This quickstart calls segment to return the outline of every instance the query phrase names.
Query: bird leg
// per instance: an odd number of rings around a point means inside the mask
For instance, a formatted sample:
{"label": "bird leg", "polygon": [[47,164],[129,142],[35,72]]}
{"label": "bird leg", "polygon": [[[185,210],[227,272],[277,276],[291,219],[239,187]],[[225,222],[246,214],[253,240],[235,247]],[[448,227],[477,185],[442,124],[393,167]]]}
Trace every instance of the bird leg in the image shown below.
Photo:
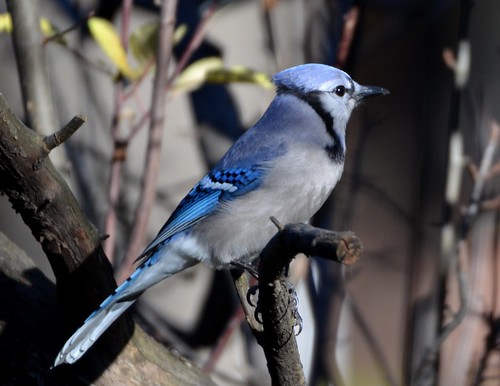
{"label": "bird leg", "polygon": [[238,268],[242,269],[250,274],[258,281],[258,272],[256,268],[250,264],[246,264],[238,261],[232,261],[231,264],[232,265]]}

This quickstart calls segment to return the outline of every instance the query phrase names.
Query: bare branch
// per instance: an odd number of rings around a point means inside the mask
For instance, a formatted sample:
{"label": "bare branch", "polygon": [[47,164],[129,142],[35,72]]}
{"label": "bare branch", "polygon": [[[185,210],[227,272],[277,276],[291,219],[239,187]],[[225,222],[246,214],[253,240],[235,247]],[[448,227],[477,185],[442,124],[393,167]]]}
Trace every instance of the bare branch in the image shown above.
{"label": "bare branch", "polygon": [[212,0],[211,2],[204,12],[201,20],[193,36],[181,58],[179,60],[174,72],[167,82],[166,86],[169,90],[172,87],[173,83],[188,64],[189,60],[193,54],[195,50],[199,47],[203,40],[206,34],[208,23],[211,19],[217,7],[218,0]]}
{"label": "bare branch", "polygon": [[354,321],[357,325],[361,333],[364,337],[369,349],[371,350],[373,357],[381,369],[383,376],[388,386],[397,386],[398,382],[391,372],[388,359],[387,359],[383,349],[383,345],[380,345],[373,331],[370,318],[368,317],[364,317],[358,305],[353,296],[347,296],[346,300],[351,312]]}
{"label": "bare branch", "polygon": [[242,307],[238,307],[231,317],[228,324],[219,338],[211,352],[209,358],[203,366],[203,372],[210,374],[214,369],[230,339],[229,339],[245,318],[250,327],[253,334],[259,342],[262,337],[262,325],[255,320],[254,316],[253,309],[246,300],[246,297],[249,290],[249,282],[247,276],[243,270],[239,269],[235,270],[231,270],[231,272],[237,293]]}
{"label": "bare branch", "polygon": [[[466,233],[468,230],[468,226],[473,217],[478,213],[479,208],[479,204],[484,187],[490,173],[493,162],[494,155],[498,144],[498,139],[500,135],[500,126],[496,121],[492,120],[490,124],[490,139],[484,151],[479,170],[476,177],[472,193],[471,192],[470,202],[467,208],[464,220],[466,227],[467,228],[462,231]],[[465,237],[465,235],[461,235],[461,237]]]}
{"label": "bare branch", "polygon": [[146,165],[140,195],[139,204],[136,210],[134,226],[124,262],[117,273],[118,281],[125,279],[131,272],[133,268],[133,262],[140,251],[144,240],[148,222],[156,193],[156,182],[160,164],[161,148],[165,117],[166,89],[168,70],[172,55],[172,46],[177,0],[162,0],[161,22],[158,43],[156,69],[153,90],[150,127],[146,157]]}
{"label": "bare branch", "polygon": [[56,147],[60,145],[70,138],[83,124],[87,119],[82,115],[77,115],[60,130],[48,136],[43,139],[44,144],[47,151],[47,154]]}
{"label": "bare branch", "polygon": [[87,22],[87,20],[95,15],[95,10],[91,10],[86,16],[79,20],[77,22],[65,29],[48,37],[47,37],[43,40],[42,44],[45,45],[50,42],[55,41],[61,40],[64,36],[65,35],[72,31],[77,29],[78,28],[83,24]]}
{"label": "bare branch", "polygon": [[460,226],[460,234],[455,249],[454,254],[450,259],[450,264],[454,271],[458,285],[459,297],[459,307],[457,311],[446,325],[442,327],[440,332],[433,345],[427,349],[417,369],[417,385],[431,377],[431,369],[437,359],[438,354],[441,347],[450,334],[461,324],[467,314],[469,307],[469,300],[467,291],[468,287],[466,271],[466,261],[468,256],[467,245],[467,238],[472,221],[477,215],[481,205],[480,201],[484,188],[485,184],[491,173],[491,169],[493,165],[493,158],[497,147],[500,134],[500,127],[498,123],[492,120],[490,126],[490,138],[482,157],[479,170],[474,172],[475,179],[468,206],[462,215]]}
{"label": "bare branch", "polygon": [[42,44],[42,38],[39,23],[38,0],[7,0],[7,5],[12,17],[14,27],[12,36],[16,56],[25,108],[29,126],[38,132],[47,135],[57,126],[54,114],[52,100]]}
{"label": "bare branch", "polygon": [[259,270],[259,300],[258,307],[261,313],[264,327],[264,338],[260,343],[264,349],[273,385],[306,385],[305,378],[300,360],[294,333],[296,322],[295,312],[290,287],[284,276],[285,269],[297,253],[317,256],[349,265],[357,261],[362,251],[362,245],[359,239],[351,232],[334,232],[313,227],[307,224],[290,224],[283,226],[275,219],[273,221],[280,229],[277,235],[270,241],[262,252]]}
{"label": "bare branch", "polygon": [[[116,211],[119,199],[123,169],[123,162],[125,162],[129,140],[123,140],[120,133],[121,117],[123,104],[127,97],[124,93],[124,85],[122,81],[115,83],[114,96],[114,104],[113,121],[111,129],[111,133],[114,143],[114,147],[109,177],[108,190],[108,208],[105,220],[105,233],[108,237],[104,247],[109,260],[116,269],[115,258],[115,250],[117,234],[117,213]],[[128,40],[130,21],[133,0],[123,0],[122,5],[123,6],[120,33],[120,41],[126,52],[128,49]]]}
{"label": "bare branch", "polygon": [[[213,1],[205,10],[200,23],[199,23],[191,41],[182,56],[179,60],[173,73],[169,78],[165,86],[167,92],[169,91],[177,78],[185,68],[194,52],[198,48],[206,34],[208,23],[217,8],[217,1]],[[142,114],[139,120],[133,127],[128,135],[127,140],[131,140],[151,118],[151,111],[148,110]],[[138,81],[142,81],[142,77],[141,79]]]}
{"label": "bare branch", "polygon": [[[4,98],[0,96],[0,191],[7,195],[14,208],[21,216],[41,245],[50,262],[57,280],[58,305],[53,297],[53,287],[44,292],[40,291],[40,287],[27,283],[28,267],[18,254],[12,256],[2,251],[0,262],[0,274],[13,280],[0,280],[2,294],[16,293],[7,304],[15,305],[5,308],[13,312],[1,314],[0,325],[7,327],[0,329],[0,351],[9,352],[9,364],[33,372],[41,379],[51,384],[72,384],[81,383],[83,379],[98,386],[122,384],[138,384],[147,378],[152,383],[160,385],[173,384],[201,384],[208,385],[214,384],[193,366],[175,357],[145,334],[138,326],[133,327],[130,316],[125,315],[97,342],[92,354],[84,357],[68,371],[62,367],[46,375],[55,355],[66,339],[115,287],[112,270],[100,245],[100,237],[94,226],[88,221],[70,190],[47,157],[43,136],[26,127],[7,107]],[[1,342],[11,342],[15,340],[21,348],[30,347],[28,365],[26,349],[19,356],[10,348],[1,347]],[[39,312],[40,303],[47,309],[43,313]],[[51,379],[62,379],[61,383],[52,383]],[[24,335],[18,326],[30,331]],[[33,315],[42,316],[44,321],[36,319]],[[36,369],[43,369],[38,374]]]}

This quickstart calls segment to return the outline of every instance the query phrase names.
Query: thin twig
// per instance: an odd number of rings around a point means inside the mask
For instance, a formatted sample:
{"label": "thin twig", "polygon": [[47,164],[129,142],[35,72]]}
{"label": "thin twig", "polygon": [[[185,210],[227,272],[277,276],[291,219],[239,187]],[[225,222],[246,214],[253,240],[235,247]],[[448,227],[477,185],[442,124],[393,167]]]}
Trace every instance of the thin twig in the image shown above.
{"label": "thin twig", "polygon": [[[173,74],[171,75],[166,83],[165,87],[167,91],[171,89],[176,79],[186,67],[194,52],[200,45],[206,34],[208,23],[217,8],[217,1],[213,1],[207,9],[205,10],[201,20],[196,29],[191,40],[182,56],[178,62]],[[131,130],[127,140],[131,140],[144,126],[151,118],[151,113],[149,110],[143,114]]]}
{"label": "thin twig", "polygon": [[112,157],[108,188],[108,209],[105,220],[105,233],[107,237],[104,246],[105,252],[111,264],[114,265],[115,261],[115,250],[117,231],[117,213],[116,211],[119,199],[122,172],[123,168],[123,161],[125,160],[126,148],[125,146],[121,147],[118,145],[119,141],[115,140],[114,152]]}
{"label": "thin twig", "polygon": [[122,22],[121,26],[120,37],[121,43],[126,52],[128,51],[129,32],[130,26],[131,13],[132,13],[133,0],[122,0]]}
{"label": "thin twig", "polygon": [[[247,276],[243,270],[231,270],[231,272],[237,293],[240,300],[241,306],[237,308],[231,317],[227,326],[221,336],[218,340],[209,357],[202,369],[205,373],[210,374],[214,369],[229,341],[229,339],[240,325],[245,318],[252,332],[258,341],[262,335],[262,325],[255,319],[253,309],[246,300],[246,297],[249,290],[249,282]],[[256,283],[256,280],[252,278],[253,282],[252,285]]]}
{"label": "thin twig", "polygon": [[480,207],[480,201],[484,188],[485,183],[490,173],[490,170],[493,164],[493,158],[497,147],[500,134],[500,127],[496,121],[492,121],[490,125],[490,138],[482,157],[480,167],[477,173],[469,203],[461,219],[459,239],[456,246],[455,255],[451,257],[450,263],[454,269],[458,285],[459,297],[459,308],[455,314],[447,324],[441,328],[441,330],[432,347],[428,348],[419,365],[416,373],[417,377],[417,385],[429,378],[432,367],[437,359],[438,354],[441,347],[450,334],[461,324],[467,314],[469,308],[468,287],[465,262],[467,259],[467,238],[471,223],[478,214]]}
{"label": "thin twig", "polygon": [[370,324],[362,314],[357,304],[352,296],[347,296],[346,299],[352,315],[355,322],[358,326],[367,343],[373,354],[373,357],[380,367],[384,378],[388,385],[393,386],[397,386],[398,382],[391,373],[389,364],[381,346],[375,337],[370,327]]}
{"label": "thin twig", "polygon": [[[116,211],[119,200],[123,169],[123,162],[125,161],[128,144],[128,141],[123,141],[120,136],[121,114],[123,105],[125,101],[124,92],[124,83],[120,81],[115,84],[115,98],[113,118],[113,123],[111,129],[111,133],[114,143],[114,147],[109,178],[108,189],[108,210],[106,214],[105,225],[105,233],[108,237],[104,246],[105,252],[112,265],[115,265],[115,252],[118,220]],[[125,51],[128,51],[128,39],[132,5],[132,0],[122,0],[122,20],[120,32],[120,41]]]}
{"label": "thin twig", "polygon": [[47,155],[52,150],[67,140],[82,126],[86,119],[83,115],[77,115],[70,120],[65,126],[58,131],[48,136],[44,137],[43,141],[47,152]]}
{"label": "thin twig", "polygon": [[96,15],[94,10],[91,10],[86,16],[79,20],[75,23],[67,28],[50,36],[46,37],[41,44],[45,45],[50,42],[59,40],[60,39],[65,35],[70,32],[77,29],[78,28],[90,18]]}
{"label": "thin twig", "polygon": [[156,182],[159,171],[163,130],[165,118],[166,89],[168,70],[172,55],[172,48],[177,0],[163,0],[162,4],[161,19],[158,44],[156,70],[153,89],[151,117],[144,175],[140,195],[139,204],[136,210],[134,224],[125,259],[117,274],[118,281],[122,280],[129,275],[133,267],[133,261],[140,252],[145,236],[156,192]]}
{"label": "thin twig", "polygon": [[205,10],[203,14],[202,18],[192,38],[183,54],[179,60],[174,72],[166,84],[166,88],[170,89],[177,78],[187,65],[192,56],[195,51],[200,45],[205,37],[208,24],[217,8],[217,1],[213,0],[210,4]]}
{"label": "thin twig", "polygon": [[242,307],[237,307],[236,312],[231,316],[228,326],[224,330],[223,334],[219,338],[208,359],[202,367],[202,371],[207,374],[212,373],[216,365],[228,343],[229,339],[236,330],[240,325],[245,315]]}
{"label": "thin twig", "polygon": [[32,27],[39,25],[38,1],[30,0],[10,0],[6,2],[15,27],[12,35],[20,78],[25,110],[29,127],[42,134],[47,135],[51,134],[57,126],[52,102],[44,52],[41,43],[42,38],[40,29]]}
{"label": "thin twig", "polygon": [[129,141],[139,133],[140,131],[144,126],[150,119],[151,115],[151,111],[149,110],[142,114],[140,118],[134,125],[130,131],[129,136],[128,134],[127,140]]}
{"label": "thin twig", "polygon": [[462,230],[464,234],[460,235],[464,238],[471,221],[477,214],[479,210],[481,195],[493,164],[494,155],[497,147],[500,134],[500,125],[493,119],[490,124],[490,137],[487,145],[484,151],[479,170],[477,174],[470,200],[470,204],[468,206],[464,217],[464,221],[466,228]]}

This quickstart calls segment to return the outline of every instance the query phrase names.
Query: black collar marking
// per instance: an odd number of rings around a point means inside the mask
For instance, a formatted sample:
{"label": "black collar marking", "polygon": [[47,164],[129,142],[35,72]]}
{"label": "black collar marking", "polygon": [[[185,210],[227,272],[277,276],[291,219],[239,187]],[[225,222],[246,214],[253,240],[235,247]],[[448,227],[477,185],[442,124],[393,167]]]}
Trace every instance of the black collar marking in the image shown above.
{"label": "black collar marking", "polygon": [[344,163],[345,159],[345,150],[341,143],[340,138],[333,128],[334,126],[334,117],[329,112],[325,110],[321,102],[320,97],[321,92],[317,91],[308,93],[302,93],[286,88],[280,87],[277,93],[285,93],[293,95],[302,100],[310,105],[322,120],[324,122],[326,131],[333,141],[333,144],[327,145],[324,148],[331,160],[337,163]]}

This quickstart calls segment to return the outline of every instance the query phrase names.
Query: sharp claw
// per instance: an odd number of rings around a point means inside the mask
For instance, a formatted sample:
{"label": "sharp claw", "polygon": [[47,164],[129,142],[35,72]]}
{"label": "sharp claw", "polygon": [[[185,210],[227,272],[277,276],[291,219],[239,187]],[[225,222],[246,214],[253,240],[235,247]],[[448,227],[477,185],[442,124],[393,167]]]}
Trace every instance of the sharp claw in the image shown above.
{"label": "sharp claw", "polygon": [[[286,281],[289,295],[289,305],[292,309],[292,316],[294,320],[293,328],[298,327],[298,328],[295,334],[297,336],[302,332],[303,328],[303,320],[299,313],[298,309],[298,305],[299,301],[296,291],[290,282]],[[254,318],[258,323],[263,324],[262,315],[259,305],[258,300],[256,304],[253,300],[253,297],[257,294],[258,290],[258,286],[256,285],[249,288],[246,297],[247,302],[250,306],[255,308],[254,313]]]}
{"label": "sharp claw", "polygon": [[258,286],[256,285],[251,287],[250,287],[247,293],[246,298],[248,304],[253,307],[256,307],[257,305],[252,299],[252,297],[256,295],[258,290]]}
{"label": "sharp claw", "polygon": [[298,331],[294,334],[297,336],[302,332],[303,328],[303,320],[300,314],[296,313],[296,315],[294,315],[295,319],[294,328],[298,326]]}
{"label": "sharp claw", "polygon": [[292,308],[292,317],[294,318],[294,322],[293,327],[294,328],[298,326],[298,330],[295,335],[297,336],[302,332],[303,328],[303,320],[299,313],[298,309],[298,305],[299,301],[296,291],[290,282],[287,281],[289,296],[290,294],[290,305]]}
{"label": "sharp claw", "polygon": [[263,324],[262,315],[262,314],[258,305],[255,307],[254,316],[255,319],[258,323]]}

